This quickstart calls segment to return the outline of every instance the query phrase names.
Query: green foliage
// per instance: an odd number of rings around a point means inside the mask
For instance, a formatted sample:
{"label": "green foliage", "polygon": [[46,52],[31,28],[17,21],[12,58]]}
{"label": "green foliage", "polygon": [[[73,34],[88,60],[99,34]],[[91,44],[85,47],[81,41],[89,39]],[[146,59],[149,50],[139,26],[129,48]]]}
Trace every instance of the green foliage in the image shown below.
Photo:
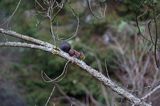
{"label": "green foliage", "polygon": [[91,25],[93,27],[89,27],[91,28],[91,33],[92,33],[96,34],[101,35],[106,31],[107,27],[107,21],[102,21],[104,22],[96,22]]}
{"label": "green foliage", "polygon": [[121,2],[116,9],[117,10],[117,14],[121,16],[121,18],[122,16],[124,21],[124,19],[131,20],[135,20],[136,16],[142,15],[144,12],[145,14],[144,13],[143,17],[144,18],[140,17],[144,20],[148,18],[151,18],[152,17],[154,12],[153,11],[154,8],[157,12],[158,13],[159,13],[160,7],[160,2],[157,1],[159,0],[140,0],[142,1],[136,0],[124,0],[122,1]]}
{"label": "green foliage", "polygon": [[98,82],[86,73],[81,70],[82,69],[77,69],[77,67],[75,66],[71,66],[70,64],[70,69],[69,67],[67,75],[60,83],[60,85],[64,87],[62,89],[68,94],[74,96],[72,97],[76,97],[76,98],[81,100],[86,94],[86,92],[90,91],[91,94],[92,92],[93,96],[95,96],[97,99],[101,96],[99,95],[101,92],[100,84],[98,84]]}

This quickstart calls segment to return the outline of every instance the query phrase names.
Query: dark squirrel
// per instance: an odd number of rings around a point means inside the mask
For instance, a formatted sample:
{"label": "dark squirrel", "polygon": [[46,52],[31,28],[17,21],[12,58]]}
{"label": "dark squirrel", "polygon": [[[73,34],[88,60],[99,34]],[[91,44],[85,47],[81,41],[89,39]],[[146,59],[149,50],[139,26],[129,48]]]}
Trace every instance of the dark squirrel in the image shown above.
{"label": "dark squirrel", "polygon": [[71,46],[68,42],[64,41],[60,44],[60,49],[65,52],[68,53],[69,53],[69,51],[71,48]]}
{"label": "dark squirrel", "polygon": [[71,46],[68,42],[64,41],[60,44],[60,49],[65,52],[69,54],[70,56],[75,57],[79,59],[84,60],[85,58],[84,54],[81,52],[79,52],[71,48]]}

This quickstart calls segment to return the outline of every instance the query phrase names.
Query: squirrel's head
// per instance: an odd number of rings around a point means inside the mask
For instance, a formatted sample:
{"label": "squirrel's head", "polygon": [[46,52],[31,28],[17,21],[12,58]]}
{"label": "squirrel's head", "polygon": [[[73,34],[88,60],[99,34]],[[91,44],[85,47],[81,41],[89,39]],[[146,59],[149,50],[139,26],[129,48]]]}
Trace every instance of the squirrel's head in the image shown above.
{"label": "squirrel's head", "polygon": [[64,41],[60,44],[60,49],[65,52],[68,53],[71,48],[71,46],[68,42]]}

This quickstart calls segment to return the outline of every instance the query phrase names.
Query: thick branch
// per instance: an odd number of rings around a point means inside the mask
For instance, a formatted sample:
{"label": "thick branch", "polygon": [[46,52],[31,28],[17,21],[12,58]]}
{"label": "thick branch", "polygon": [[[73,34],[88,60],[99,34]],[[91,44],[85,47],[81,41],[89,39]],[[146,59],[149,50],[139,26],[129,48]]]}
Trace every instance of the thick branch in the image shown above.
{"label": "thick branch", "polygon": [[52,46],[52,47],[54,46],[50,44],[50,43],[39,40],[31,37],[20,34],[10,30],[7,30],[0,28],[0,33],[5,34],[9,36],[15,37],[20,39],[24,40],[37,44],[50,47]]}
{"label": "thick branch", "polygon": [[4,46],[5,48],[5,46],[14,47],[22,47],[26,48],[39,49],[45,51],[50,51],[52,50],[49,50],[53,48],[44,47],[46,46],[41,46],[33,44],[26,43],[16,42],[2,42],[1,41],[0,46]]}
{"label": "thick branch", "polygon": [[[147,106],[151,106],[151,105],[144,102],[140,99],[127,91],[120,87],[112,81],[104,76],[101,72],[99,72],[91,67],[87,65],[87,64],[80,60],[79,60],[76,58],[70,56],[66,53],[60,50],[61,49],[56,49],[55,46],[48,43],[44,42],[40,40],[35,39],[31,37],[26,36],[21,34],[19,34],[13,31],[2,29],[0,27],[0,33],[6,34],[11,36],[19,38],[25,40],[33,42],[33,43],[42,45],[44,46],[42,46],[31,44],[16,42],[18,43],[14,42],[0,43],[0,46],[5,46],[22,47],[26,47],[38,49],[46,51],[61,56],[61,57],[71,61],[75,64],[80,67],[87,72],[92,76],[102,83],[104,85],[107,87],[111,88],[113,91],[126,98],[132,103],[136,105]],[[48,45],[50,46],[46,46],[46,44]]]}

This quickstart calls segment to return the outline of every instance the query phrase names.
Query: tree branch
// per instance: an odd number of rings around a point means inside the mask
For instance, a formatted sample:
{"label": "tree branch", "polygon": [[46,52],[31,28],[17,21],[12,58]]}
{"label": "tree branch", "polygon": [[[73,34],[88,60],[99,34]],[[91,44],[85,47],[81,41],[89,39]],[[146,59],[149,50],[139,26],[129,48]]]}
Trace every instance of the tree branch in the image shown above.
{"label": "tree branch", "polygon": [[151,91],[141,98],[141,99],[145,99],[149,97],[150,96],[159,89],[160,89],[160,85],[159,85],[156,87]]}
{"label": "tree branch", "polygon": [[[87,72],[92,76],[99,81],[105,86],[111,88],[113,91],[126,98],[132,103],[136,105],[147,106],[151,106],[151,105],[146,103],[137,97],[130,93],[126,90],[122,88],[116,84],[111,80],[106,77],[100,72],[99,72],[86,64],[86,63],[76,58],[70,56],[66,53],[62,51],[58,48],[57,48],[53,45],[49,43],[43,41],[30,37],[17,33],[13,31],[7,30],[0,28],[0,33],[4,34],[25,40],[29,41],[35,44],[22,43],[18,42],[12,42],[0,43],[0,46],[4,46],[17,47],[26,47],[35,49],[39,49],[45,51],[55,54],[56,54],[61,57],[73,62],[75,64]],[[39,45],[34,45],[37,44]]]}
{"label": "tree branch", "polygon": [[18,42],[2,42],[1,41],[0,46],[4,46],[15,47],[22,47],[26,48],[39,49],[45,51],[50,51],[49,48],[46,47],[33,44],[26,43]]}
{"label": "tree branch", "polygon": [[16,31],[7,30],[0,28],[0,33],[5,34],[9,36],[15,37],[20,39],[24,40],[37,44],[49,47],[54,47],[55,49],[55,46],[47,42],[46,42],[36,39],[35,38],[24,35],[14,32]]}

